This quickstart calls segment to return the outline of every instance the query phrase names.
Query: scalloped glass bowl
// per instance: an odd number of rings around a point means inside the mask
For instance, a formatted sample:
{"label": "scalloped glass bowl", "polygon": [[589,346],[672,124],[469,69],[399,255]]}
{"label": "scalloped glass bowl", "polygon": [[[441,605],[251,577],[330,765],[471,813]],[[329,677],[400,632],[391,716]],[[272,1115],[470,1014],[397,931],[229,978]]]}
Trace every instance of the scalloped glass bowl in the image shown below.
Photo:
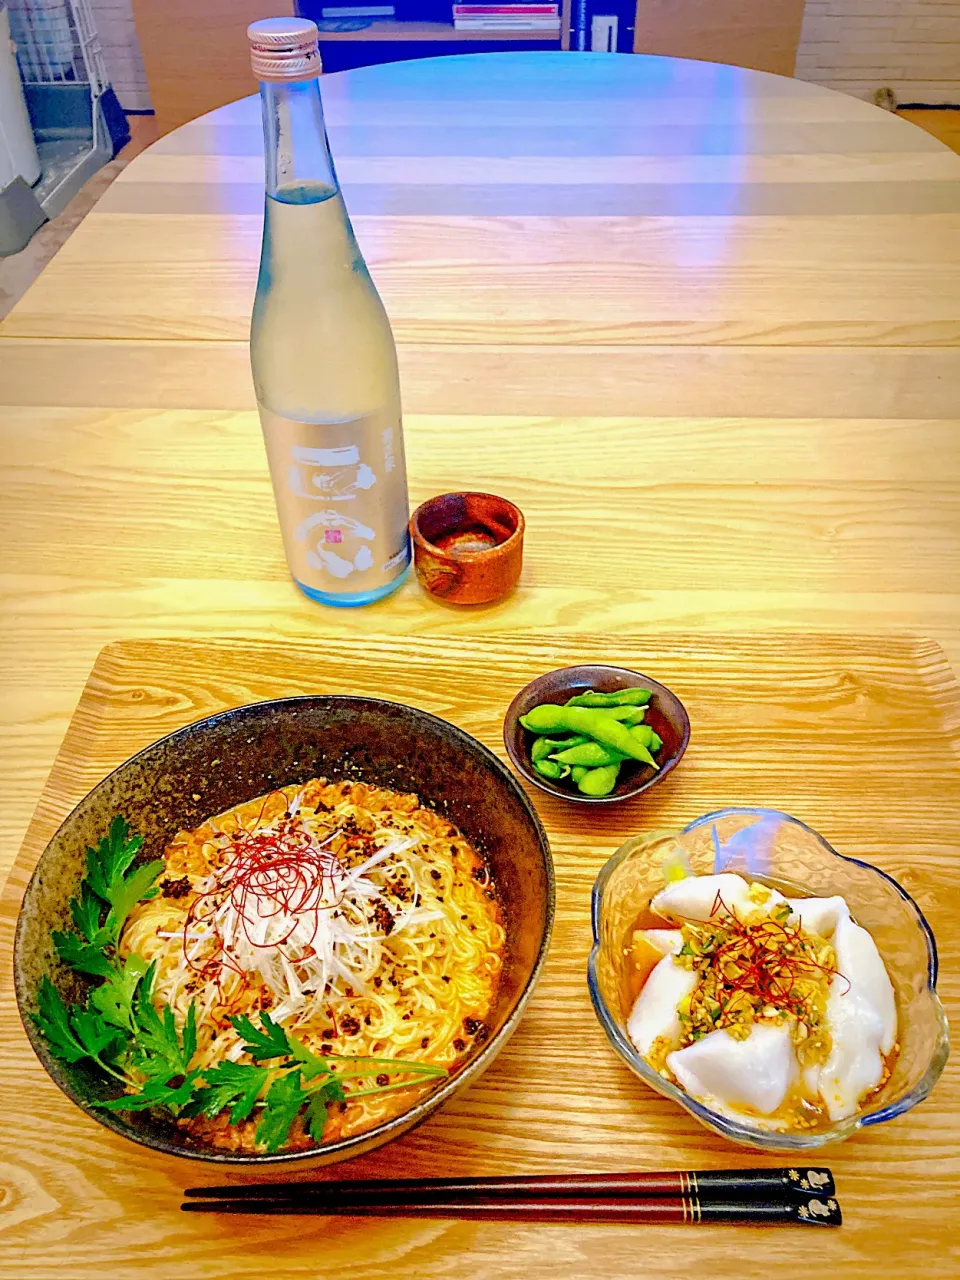
{"label": "scalloped glass bowl", "polygon": [[[848,1138],[858,1130],[904,1114],[928,1095],[943,1070],[949,1051],[948,1027],[936,990],[937,954],[933,933],[915,902],[895,880],[875,867],[838,853],[819,835],[800,821],[775,810],[735,807],[703,816],[678,833],[657,833],[628,840],[603,867],[594,886],[592,902],[594,945],[588,964],[588,985],[597,1016],[616,1052],[638,1076],[659,1093],[677,1102],[709,1129],[742,1145],[769,1151],[807,1151]],[[863,1111],[822,1131],[801,1134],[766,1132],[713,1111],[658,1074],[637,1052],[626,1034],[627,1015],[620,998],[625,986],[623,945],[627,932],[651,893],[663,885],[661,858],[667,846],[677,843],[687,852],[695,872],[704,875],[733,870],[815,896],[844,895],[856,920],[873,935],[893,984],[898,1005],[900,1053],[889,1081]]]}

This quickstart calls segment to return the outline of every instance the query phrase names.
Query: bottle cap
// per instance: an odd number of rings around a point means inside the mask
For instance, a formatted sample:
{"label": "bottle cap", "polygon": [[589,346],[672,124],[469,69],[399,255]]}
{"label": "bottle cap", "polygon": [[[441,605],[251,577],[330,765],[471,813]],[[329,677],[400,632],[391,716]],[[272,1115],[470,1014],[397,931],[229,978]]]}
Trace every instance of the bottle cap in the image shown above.
{"label": "bottle cap", "polygon": [[321,74],[321,62],[318,47],[318,29],[316,24],[308,19],[289,17],[257,20],[249,25],[247,33],[251,48],[251,61],[254,74],[261,81],[301,81],[311,79]]}

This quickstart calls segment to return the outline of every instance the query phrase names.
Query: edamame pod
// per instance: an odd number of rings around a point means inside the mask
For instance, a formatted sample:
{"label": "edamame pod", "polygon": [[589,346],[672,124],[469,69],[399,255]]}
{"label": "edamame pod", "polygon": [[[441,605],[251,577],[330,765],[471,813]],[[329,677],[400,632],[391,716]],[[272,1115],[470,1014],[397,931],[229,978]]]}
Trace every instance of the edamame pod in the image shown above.
{"label": "edamame pod", "polygon": [[622,707],[596,708],[595,710],[608,717],[629,725],[637,724],[644,721],[646,713],[646,707],[624,706]]}
{"label": "edamame pod", "polygon": [[574,783],[579,783],[589,770],[586,766],[573,766],[572,769],[571,776]]}
{"label": "edamame pod", "polygon": [[578,788],[582,794],[596,799],[610,794],[615,786],[620,767],[619,762],[589,770],[578,782]]}
{"label": "edamame pod", "polygon": [[530,758],[534,764],[540,760],[546,760],[548,755],[553,755],[554,751],[561,750],[561,745],[558,740],[551,737],[538,737],[530,749]]}
{"label": "edamame pod", "polygon": [[533,767],[538,773],[547,778],[553,780],[559,780],[569,775],[571,766],[560,764],[550,759],[545,759],[533,761]]}
{"label": "edamame pod", "polygon": [[554,704],[541,704],[521,718],[521,724],[535,733],[548,733],[558,730],[584,734],[626,756],[658,768],[651,754],[626,725],[600,710],[582,707],[558,706]]}
{"label": "edamame pod", "polygon": [[594,768],[621,762],[625,757],[620,753],[596,741],[588,741],[580,745],[569,748],[553,755],[553,759],[559,763]]}
{"label": "edamame pod", "polygon": [[568,699],[567,706],[582,706],[592,708],[625,706],[629,705],[636,706],[648,703],[651,697],[651,691],[640,688],[630,688],[606,693],[591,690]]}

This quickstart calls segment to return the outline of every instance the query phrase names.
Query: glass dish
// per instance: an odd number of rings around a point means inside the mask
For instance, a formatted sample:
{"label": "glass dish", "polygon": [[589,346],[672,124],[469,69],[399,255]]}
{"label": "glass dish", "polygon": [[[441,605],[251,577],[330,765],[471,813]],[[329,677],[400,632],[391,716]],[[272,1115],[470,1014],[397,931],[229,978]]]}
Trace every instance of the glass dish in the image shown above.
{"label": "glass dish", "polygon": [[[807,1151],[848,1138],[859,1129],[900,1116],[925,1098],[938,1080],[949,1054],[947,1021],[936,993],[937,953],[932,930],[914,901],[894,879],[872,865],[838,854],[818,833],[798,820],[778,811],[760,808],[730,808],[703,816],[678,834],[661,832],[628,840],[604,866],[594,886],[592,901],[594,944],[588,964],[588,983],[595,1011],[615,1050],[638,1076],[659,1093],[677,1102],[709,1129],[745,1146],[771,1151]],[[664,885],[660,860],[667,848],[678,845],[685,851],[698,875],[732,871],[773,883],[781,889],[817,896],[844,895],[856,920],[872,934],[886,966],[897,997],[900,1052],[890,1079],[864,1110],[821,1131],[800,1134],[764,1131],[717,1113],[657,1073],[638,1053],[625,1033],[629,1010],[623,1008],[621,993],[626,989],[623,946],[627,933],[651,893]]]}

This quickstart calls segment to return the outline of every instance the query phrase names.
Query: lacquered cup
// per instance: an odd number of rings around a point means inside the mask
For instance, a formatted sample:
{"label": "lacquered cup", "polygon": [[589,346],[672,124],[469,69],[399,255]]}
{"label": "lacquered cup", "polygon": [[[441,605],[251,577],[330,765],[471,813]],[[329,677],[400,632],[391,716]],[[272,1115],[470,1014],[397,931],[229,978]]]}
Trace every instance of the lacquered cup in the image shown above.
{"label": "lacquered cup", "polygon": [[410,522],[416,576],[426,592],[450,603],[469,605],[491,603],[504,597],[516,586],[521,573],[525,521],[520,509],[504,498],[486,493],[460,492],[441,495],[430,499],[417,508]]}
{"label": "lacquered cup", "polygon": [[[738,1143],[763,1150],[803,1152],[845,1139],[860,1130],[903,1114],[926,1098],[941,1074],[949,1053],[948,1025],[936,991],[937,953],[932,931],[916,903],[892,877],[868,863],[837,853],[822,836],[800,821],[776,810],[738,807],[707,814],[678,833],[656,833],[628,840],[602,869],[594,887],[592,903],[594,942],[588,965],[588,983],[595,1011],[614,1049],[636,1075],[656,1091],[680,1104],[707,1128]],[[697,875],[731,871],[777,883],[813,896],[843,895],[855,920],[872,933],[896,993],[900,1051],[889,1079],[863,1110],[820,1131],[797,1133],[765,1131],[711,1109],[659,1074],[638,1052],[627,1035],[628,1011],[621,996],[626,987],[624,940],[651,892],[663,887],[662,854],[677,845],[686,853]]]}

